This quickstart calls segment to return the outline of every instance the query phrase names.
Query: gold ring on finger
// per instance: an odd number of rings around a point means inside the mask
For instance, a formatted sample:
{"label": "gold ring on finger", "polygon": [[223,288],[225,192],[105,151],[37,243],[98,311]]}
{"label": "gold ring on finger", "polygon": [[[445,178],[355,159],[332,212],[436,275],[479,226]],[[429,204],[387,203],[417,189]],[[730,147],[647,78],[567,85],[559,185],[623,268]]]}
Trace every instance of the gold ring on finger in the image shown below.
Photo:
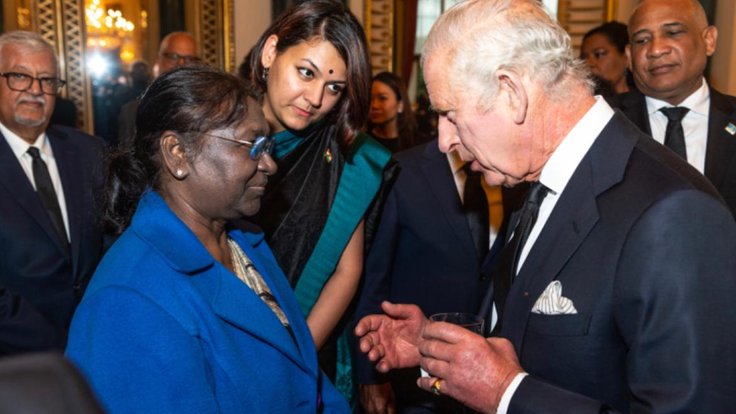
{"label": "gold ring on finger", "polygon": [[432,383],[431,388],[432,392],[436,395],[438,396],[441,395],[441,381],[443,381],[439,378],[438,378]]}

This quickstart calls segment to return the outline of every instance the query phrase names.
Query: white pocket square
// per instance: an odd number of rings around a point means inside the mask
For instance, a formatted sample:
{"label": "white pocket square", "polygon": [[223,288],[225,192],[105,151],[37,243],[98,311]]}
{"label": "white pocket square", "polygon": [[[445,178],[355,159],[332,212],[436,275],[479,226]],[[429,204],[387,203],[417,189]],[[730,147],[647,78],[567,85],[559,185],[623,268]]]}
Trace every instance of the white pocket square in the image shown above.
{"label": "white pocket square", "polygon": [[577,311],[574,306],[572,301],[562,295],[562,287],[561,282],[556,280],[550,283],[537,300],[532,309],[532,313],[548,315],[564,315],[577,314]]}

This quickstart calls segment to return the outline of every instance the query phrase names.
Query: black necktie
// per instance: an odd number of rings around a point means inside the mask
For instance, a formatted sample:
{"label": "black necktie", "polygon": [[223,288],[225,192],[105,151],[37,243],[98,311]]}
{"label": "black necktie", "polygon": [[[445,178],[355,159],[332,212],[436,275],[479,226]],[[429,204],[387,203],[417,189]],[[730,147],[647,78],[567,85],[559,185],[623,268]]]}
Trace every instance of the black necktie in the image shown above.
{"label": "black necktie", "polygon": [[686,148],[683,128],[681,122],[682,120],[689,111],[689,109],[684,107],[669,107],[660,109],[668,119],[665,136],[664,144],[686,160],[687,160]]}
{"label": "black necktie", "polygon": [[463,168],[466,174],[463,197],[463,207],[466,217],[476,249],[482,261],[489,249],[489,214],[488,203],[485,192],[482,186],[480,174],[471,170],[467,162]]}
{"label": "black necktie", "polygon": [[33,158],[32,165],[32,170],[36,187],[36,190],[57,234],[63,245],[67,245],[68,241],[61,212],[58,200],[46,164],[41,158],[38,148],[31,146],[27,152]]}
{"label": "black necktie", "polygon": [[[503,309],[505,305],[505,301],[516,274],[519,258],[522,250],[537,219],[540,206],[549,189],[539,182],[535,182],[531,186],[526,199],[519,214],[519,219],[513,233],[513,237],[504,248],[499,259],[499,263],[493,278],[493,301],[497,310],[498,318],[497,323],[493,331],[495,334],[500,328]],[[488,319],[489,325],[491,319]]]}

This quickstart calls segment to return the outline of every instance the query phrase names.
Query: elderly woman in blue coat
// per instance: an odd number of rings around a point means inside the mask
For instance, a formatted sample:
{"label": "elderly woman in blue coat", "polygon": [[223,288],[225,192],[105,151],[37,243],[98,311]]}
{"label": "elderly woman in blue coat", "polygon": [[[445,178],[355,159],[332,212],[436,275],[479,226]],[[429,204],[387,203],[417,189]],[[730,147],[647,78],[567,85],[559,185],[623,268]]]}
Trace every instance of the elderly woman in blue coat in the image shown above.
{"label": "elderly woman in blue coat", "polygon": [[259,231],[240,223],[237,231],[229,224],[257,212],[268,179],[277,169],[270,155],[271,141],[264,116],[249,87],[236,78],[215,69],[189,66],[160,76],[143,95],[137,114],[134,146],[115,154],[110,161],[106,221],[122,234],[101,262],[72,321],[67,353],[87,377],[102,403],[110,413],[289,413],[348,412],[348,405],[319,370],[313,341],[290,286]]}

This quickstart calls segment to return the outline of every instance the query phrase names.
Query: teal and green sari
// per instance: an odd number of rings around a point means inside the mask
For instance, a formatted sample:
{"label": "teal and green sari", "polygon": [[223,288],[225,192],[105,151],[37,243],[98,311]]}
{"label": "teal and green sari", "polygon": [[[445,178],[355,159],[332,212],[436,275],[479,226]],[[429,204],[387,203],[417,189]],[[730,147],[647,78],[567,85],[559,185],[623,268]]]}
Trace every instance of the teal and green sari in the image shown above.
{"label": "teal and green sari", "polygon": [[[364,133],[359,135],[348,150],[341,149],[337,140],[335,126],[313,128],[299,137],[288,130],[276,134],[274,156],[278,165],[278,171],[269,181],[259,214],[253,220],[263,228],[270,246],[294,289],[305,316],[309,314],[326,282],[333,273],[346,246],[361,220],[366,222],[366,249],[369,243],[378,218],[382,196],[387,190],[387,183],[394,170],[390,152]],[[337,344],[336,386],[349,398],[354,396],[346,334],[342,334]],[[347,328],[344,322],[339,328]]]}

